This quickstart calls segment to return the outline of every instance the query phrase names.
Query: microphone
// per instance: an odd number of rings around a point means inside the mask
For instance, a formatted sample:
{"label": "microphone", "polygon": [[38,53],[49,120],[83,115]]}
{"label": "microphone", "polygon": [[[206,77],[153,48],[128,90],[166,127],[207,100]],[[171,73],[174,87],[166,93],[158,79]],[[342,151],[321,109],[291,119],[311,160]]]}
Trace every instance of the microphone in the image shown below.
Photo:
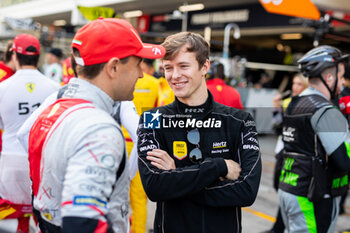
{"label": "microphone", "polygon": [[281,100],[283,100],[289,97],[290,97],[291,93],[291,90],[288,90],[282,93],[281,94]]}

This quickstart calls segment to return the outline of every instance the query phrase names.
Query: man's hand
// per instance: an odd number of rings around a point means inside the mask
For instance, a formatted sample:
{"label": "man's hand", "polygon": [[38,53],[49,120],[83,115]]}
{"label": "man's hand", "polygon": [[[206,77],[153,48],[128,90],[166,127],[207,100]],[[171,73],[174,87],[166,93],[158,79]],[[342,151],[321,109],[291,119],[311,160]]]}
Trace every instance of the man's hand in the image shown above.
{"label": "man's hand", "polygon": [[225,159],[225,161],[227,168],[228,171],[226,177],[224,178],[231,180],[235,180],[239,177],[241,170],[241,168],[239,164],[232,160],[229,160]]}
{"label": "man's hand", "polygon": [[176,169],[175,163],[174,161],[166,151],[159,149],[153,149],[152,151],[148,151],[147,154],[149,156],[145,157],[150,161],[151,161],[151,164],[159,169],[166,170]]}

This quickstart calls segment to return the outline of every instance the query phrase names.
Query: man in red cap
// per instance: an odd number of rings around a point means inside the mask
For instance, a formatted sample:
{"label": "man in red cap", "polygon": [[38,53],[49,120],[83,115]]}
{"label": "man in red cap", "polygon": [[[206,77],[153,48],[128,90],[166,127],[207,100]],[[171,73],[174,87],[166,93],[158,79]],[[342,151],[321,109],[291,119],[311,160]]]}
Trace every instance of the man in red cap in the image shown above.
{"label": "man in red cap", "polygon": [[55,83],[46,77],[37,70],[37,64],[39,59],[40,49],[40,44],[37,38],[28,34],[20,34],[15,37],[12,45],[14,59],[17,72],[11,78],[0,83],[0,128],[4,129],[3,138],[2,153],[0,159],[0,214],[5,220],[0,222],[4,224],[8,227],[7,219],[18,219],[17,229],[13,229],[14,232],[29,232],[29,219],[28,217],[31,213],[31,198],[29,172],[28,154],[20,145],[16,137],[17,132],[23,123],[30,115],[42,102],[46,97],[59,88],[59,85]]}
{"label": "man in red cap", "polygon": [[116,101],[132,100],[134,88],[137,79],[142,77],[141,62],[143,58],[161,58],[165,53],[164,47],[143,43],[136,31],[127,21],[120,19],[99,19],[89,23],[81,28],[74,37],[72,43],[72,50],[78,78],[69,81],[67,90],[60,99],[43,111],[32,127],[29,138],[29,151],[30,171],[34,200],[34,212],[37,217],[42,232],[64,232],[68,233],[85,232],[128,232],[129,177],[125,149],[125,142],[120,127],[111,116]]}

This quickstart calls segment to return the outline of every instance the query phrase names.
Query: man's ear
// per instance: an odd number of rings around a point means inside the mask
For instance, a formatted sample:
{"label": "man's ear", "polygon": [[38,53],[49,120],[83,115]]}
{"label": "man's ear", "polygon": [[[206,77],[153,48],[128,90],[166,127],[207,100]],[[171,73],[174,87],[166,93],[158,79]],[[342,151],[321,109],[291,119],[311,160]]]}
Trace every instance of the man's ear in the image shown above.
{"label": "man's ear", "polygon": [[325,80],[328,85],[330,85],[332,82],[334,78],[332,74],[330,73],[329,72],[326,76]]}
{"label": "man's ear", "polygon": [[210,68],[210,62],[207,58],[206,60],[202,67],[201,71],[204,72],[201,74],[205,76],[208,72]]}
{"label": "man's ear", "polygon": [[116,77],[116,75],[118,71],[120,63],[120,59],[116,58],[111,58],[107,63],[104,68],[106,71],[106,72],[110,78],[112,78]]}

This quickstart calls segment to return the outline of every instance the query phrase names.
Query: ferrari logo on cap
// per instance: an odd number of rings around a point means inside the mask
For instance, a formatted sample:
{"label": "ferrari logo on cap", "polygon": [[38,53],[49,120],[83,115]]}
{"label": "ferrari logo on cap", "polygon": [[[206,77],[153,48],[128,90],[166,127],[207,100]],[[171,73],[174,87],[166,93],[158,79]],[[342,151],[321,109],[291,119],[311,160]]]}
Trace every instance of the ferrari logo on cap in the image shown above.
{"label": "ferrari logo on cap", "polygon": [[32,93],[33,92],[35,88],[35,84],[33,83],[26,83],[26,87],[29,93]]}
{"label": "ferrari logo on cap", "polygon": [[173,144],[173,153],[174,157],[175,157],[180,160],[184,159],[187,155],[187,146],[185,141],[174,141]]}
{"label": "ferrari logo on cap", "polygon": [[159,55],[157,54],[161,55],[161,50],[158,48],[152,48],[152,53],[153,51],[154,55]]}

